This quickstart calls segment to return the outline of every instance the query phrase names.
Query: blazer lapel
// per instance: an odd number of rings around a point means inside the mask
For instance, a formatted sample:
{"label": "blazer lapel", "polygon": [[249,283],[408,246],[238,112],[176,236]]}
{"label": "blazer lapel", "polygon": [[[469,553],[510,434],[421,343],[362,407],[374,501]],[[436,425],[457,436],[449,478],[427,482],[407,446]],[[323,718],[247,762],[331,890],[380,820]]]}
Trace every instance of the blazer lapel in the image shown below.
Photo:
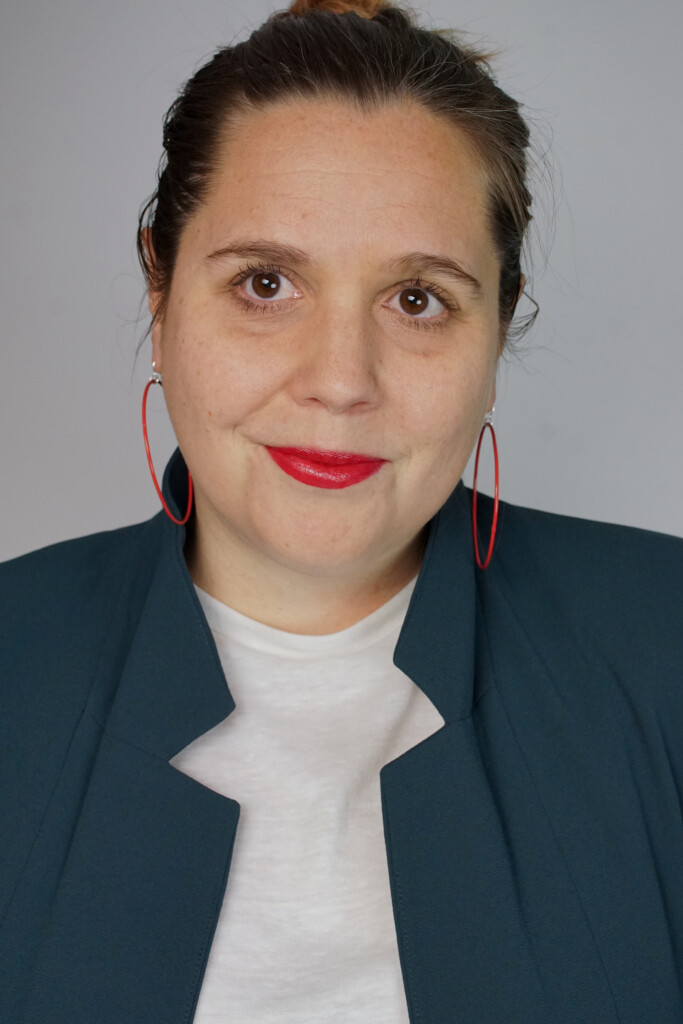
{"label": "blazer lapel", "polygon": [[[215,793],[171,767],[167,760],[190,742],[225,718],[234,707],[213,642],[186,570],[182,552],[184,533],[161,513],[141,530],[141,542],[110,633],[109,648],[71,751],[84,751],[81,772],[87,772],[87,785],[68,846],[47,931],[37,957],[33,987],[24,1018],[25,1024],[60,1020],[75,1024],[138,1024],[155,1021],[176,1024],[191,1021],[227,880],[240,805]],[[122,669],[111,677],[111,666],[121,663]]]}
{"label": "blazer lapel", "polygon": [[380,778],[389,871],[401,964],[411,1020],[442,1024],[476,1021],[480,1024],[545,1024],[549,1021],[619,1022],[598,949],[564,857],[496,689],[485,626],[493,568],[479,575],[473,563],[469,499],[461,483],[433,522],[422,571],[395,653],[395,663],[422,688],[446,720],[442,729],[382,768]]}

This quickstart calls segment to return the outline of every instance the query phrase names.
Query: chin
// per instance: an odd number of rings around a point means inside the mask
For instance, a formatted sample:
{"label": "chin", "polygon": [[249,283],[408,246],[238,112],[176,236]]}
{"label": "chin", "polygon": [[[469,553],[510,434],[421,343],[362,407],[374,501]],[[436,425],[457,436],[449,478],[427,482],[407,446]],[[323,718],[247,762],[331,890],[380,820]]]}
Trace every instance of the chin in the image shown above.
{"label": "chin", "polygon": [[368,530],[350,528],[348,524],[314,523],[309,520],[298,529],[291,529],[285,532],[280,529],[262,534],[261,550],[273,560],[288,568],[314,576],[325,576],[348,567],[358,571],[359,564],[368,564],[371,559],[371,552],[377,549],[379,538],[371,536]]}

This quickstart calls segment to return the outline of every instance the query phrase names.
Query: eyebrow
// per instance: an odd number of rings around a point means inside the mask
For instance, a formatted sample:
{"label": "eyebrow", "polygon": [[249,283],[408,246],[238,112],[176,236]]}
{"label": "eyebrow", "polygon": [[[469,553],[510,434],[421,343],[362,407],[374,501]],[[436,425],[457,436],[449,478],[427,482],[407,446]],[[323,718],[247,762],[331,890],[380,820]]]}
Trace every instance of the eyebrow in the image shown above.
{"label": "eyebrow", "polygon": [[[423,271],[442,274],[468,286],[474,296],[483,297],[483,288],[480,282],[459,263],[450,257],[418,251],[412,251],[384,263],[382,269],[404,273],[412,272],[418,274]],[[291,245],[263,239],[237,240],[208,254],[206,260],[215,260],[231,256],[296,265],[307,267],[313,264],[312,256],[304,251]]]}

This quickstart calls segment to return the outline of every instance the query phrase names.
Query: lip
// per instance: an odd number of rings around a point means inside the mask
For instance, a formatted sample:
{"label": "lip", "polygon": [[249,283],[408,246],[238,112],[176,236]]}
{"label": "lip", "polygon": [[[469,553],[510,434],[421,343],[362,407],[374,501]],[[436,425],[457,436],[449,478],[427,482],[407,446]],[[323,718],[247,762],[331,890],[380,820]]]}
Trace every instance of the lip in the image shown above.
{"label": "lip", "polygon": [[278,466],[290,476],[302,483],[328,489],[340,489],[362,482],[376,473],[387,460],[361,454],[332,451],[323,451],[304,448],[264,446]]}

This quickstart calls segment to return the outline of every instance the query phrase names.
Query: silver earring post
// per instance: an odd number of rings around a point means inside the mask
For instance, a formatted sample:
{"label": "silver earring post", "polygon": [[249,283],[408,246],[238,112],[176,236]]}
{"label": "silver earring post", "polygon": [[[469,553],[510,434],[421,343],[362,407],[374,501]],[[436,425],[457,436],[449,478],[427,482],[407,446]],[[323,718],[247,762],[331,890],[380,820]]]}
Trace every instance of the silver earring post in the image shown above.
{"label": "silver earring post", "polygon": [[486,414],[484,418],[484,425],[492,425],[493,421],[493,417],[495,412],[495,404]]}
{"label": "silver earring post", "polygon": [[154,360],[152,362],[152,374],[149,379],[150,382],[163,386],[163,381],[160,373],[156,369],[156,364]]}

